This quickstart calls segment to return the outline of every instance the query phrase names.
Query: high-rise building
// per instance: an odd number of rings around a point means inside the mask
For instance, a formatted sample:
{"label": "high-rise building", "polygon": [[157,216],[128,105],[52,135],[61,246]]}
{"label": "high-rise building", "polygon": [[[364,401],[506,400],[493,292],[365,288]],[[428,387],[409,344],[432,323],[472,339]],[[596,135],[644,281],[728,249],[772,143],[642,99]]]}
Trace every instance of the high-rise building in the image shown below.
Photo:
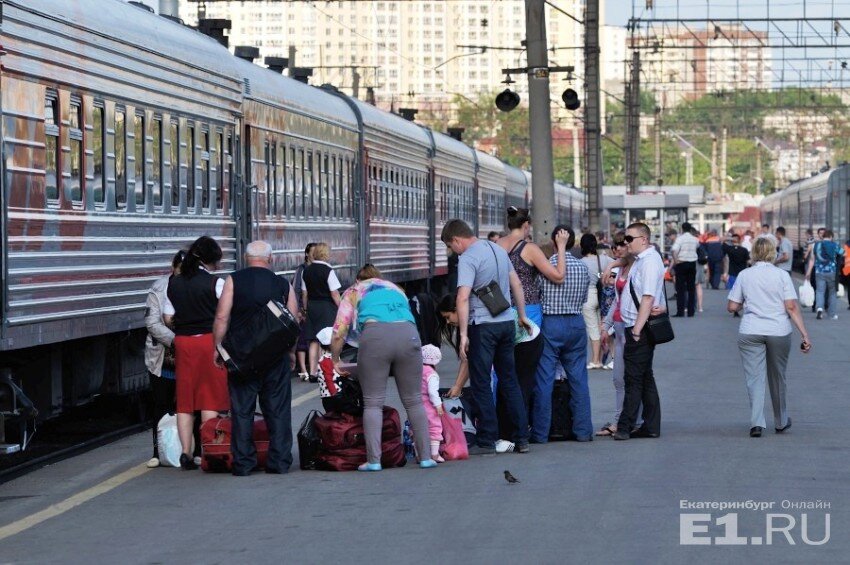
{"label": "high-rise building", "polygon": [[[524,0],[446,0],[288,2],[245,2],[237,1],[206,4],[206,18],[231,18],[230,46],[251,45],[259,48],[262,56],[288,56],[291,48],[295,48],[295,65],[314,68],[311,84],[330,83],[355,96],[365,99],[367,87],[373,87],[378,105],[385,108],[414,107],[437,121],[452,122],[453,101],[457,96],[475,101],[481,95],[504,89],[502,69],[527,66],[522,43],[526,34]],[[560,11],[547,6],[546,15],[550,65],[576,66],[570,82],[566,74],[552,74],[551,79],[553,119],[572,120],[575,116],[560,105],[561,93],[569,86],[583,96],[583,26]],[[558,8],[582,20],[585,0],[556,0]],[[191,26],[197,23],[199,4],[182,0],[180,15]],[[523,103],[527,103],[527,78],[514,75],[511,88],[520,93]]]}

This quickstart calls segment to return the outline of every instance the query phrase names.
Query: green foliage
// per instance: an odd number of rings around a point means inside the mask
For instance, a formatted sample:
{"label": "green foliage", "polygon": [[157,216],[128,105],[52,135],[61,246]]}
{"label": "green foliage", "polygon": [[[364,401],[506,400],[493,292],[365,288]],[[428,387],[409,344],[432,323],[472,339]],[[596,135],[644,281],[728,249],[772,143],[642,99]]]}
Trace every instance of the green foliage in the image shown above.
{"label": "green foliage", "polygon": [[[850,127],[846,119],[848,113],[839,96],[801,88],[788,88],[777,91],[732,91],[713,93],[662,112],[661,163],[661,180],[664,185],[684,184],[686,167],[683,148],[675,138],[667,135],[668,130],[678,132],[706,156],[712,155],[711,132],[719,137],[721,126],[727,126],[727,175],[735,179],[727,182],[727,191],[770,192],[774,183],[768,152],[755,146],[754,137],[774,137],[775,132],[763,130],[763,122],[766,115],[783,109],[830,117],[833,132],[830,141],[835,161],[850,161]],[[449,124],[435,116],[419,115],[423,121],[443,132],[448,124],[465,127],[464,141],[469,144],[493,138],[500,158],[515,166],[530,169],[529,115],[527,106],[521,105],[511,112],[499,112],[494,102],[498,91],[479,95],[475,100],[458,96],[454,100],[458,118]],[[626,184],[624,151],[625,109],[621,103],[608,99],[606,107],[607,132],[602,142],[603,176],[606,185]],[[641,140],[639,152],[639,183],[656,184],[654,138],[650,127],[650,138]],[[574,181],[572,147],[556,146],[553,151],[554,178],[562,182]],[[709,163],[693,153],[694,182],[711,188],[711,168]],[[642,90],[640,98],[642,116],[653,115],[657,102],[652,92]],[[757,151],[762,151],[762,183],[758,180]]]}

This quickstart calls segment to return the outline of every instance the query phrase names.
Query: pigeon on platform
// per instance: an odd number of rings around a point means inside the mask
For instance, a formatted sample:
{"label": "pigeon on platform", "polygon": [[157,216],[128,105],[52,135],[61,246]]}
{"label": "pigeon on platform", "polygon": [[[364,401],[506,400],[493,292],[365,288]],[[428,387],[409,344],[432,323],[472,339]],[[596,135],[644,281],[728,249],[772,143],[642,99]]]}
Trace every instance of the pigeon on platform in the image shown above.
{"label": "pigeon on platform", "polygon": [[505,469],[504,474],[505,480],[510,484],[515,484],[521,482],[511,474],[510,471],[506,470]]}

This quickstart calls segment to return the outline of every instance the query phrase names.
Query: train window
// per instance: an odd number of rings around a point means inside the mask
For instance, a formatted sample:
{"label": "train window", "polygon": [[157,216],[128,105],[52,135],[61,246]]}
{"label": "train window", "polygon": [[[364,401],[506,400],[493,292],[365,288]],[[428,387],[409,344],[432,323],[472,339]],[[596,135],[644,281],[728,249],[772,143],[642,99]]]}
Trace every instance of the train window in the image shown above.
{"label": "train window", "polygon": [[57,201],[59,196],[58,191],[57,175],[58,155],[59,142],[58,141],[59,131],[58,102],[55,93],[50,93],[45,100],[44,114],[45,126],[45,171],[46,175],[45,186],[45,195],[48,201]]}
{"label": "train window", "polygon": [[135,180],[134,184],[135,202],[137,206],[143,206],[145,203],[145,182],[144,184],[145,153],[144,117],[139,115],[134,115],[134,136]]}
{"label": "train window", "polygon": [[175,122],[170,123],[170,138],[171,142],[170,147],[171,195],[171,203],[172,211],[177,212],[180,206],[180,148],[179,125]]}
{"label": "train window", "polygon": [[67,197],[75,204],[82,204],[82,180],[83,152],[82,148],[83,140],[81,109],[81,105],[79,101],[72,101],[70,105],[69,118],[70,174],[67,186],[65,188]]}
{"label": "train window", "polygon": [[336,155],[332,155],[330,161],[330,169],[329,174],[331,190],[330,198],[331,200],[331,216],[335,218],[340,218],[342,215],[341,208],[339,176],[339,159]]}
{"label": "train window", "polygon": [[293,151],[295,155],[295,163],[294,167],[295,175],[295,188],[294,186],[296,207],[294,211],[294,216],[301,218],[305,217],[306,206],[304,200],[304,189],[303,168],[304,152],[302,148]]}
{"label": "train window", "polygon": [[191,213],[195,208],[195,200],[196,186],[195,182],[196,174],[196,158],[195,135],[195,126],[189,125],[184,132],[185,137],[184,142],[186,147],[187,155],[186,195],[187,211]]}
{"label": "train window", "polygon": [[322,212],[325,217],[333,217],[332,206],[330,192],[330,179],[329,156],[325,153],[322,157],[323,166],[321,183],[322,185]]}
{"label": "train window", "polygon": [[308,149],[306,152],[304,163],[304,186],[305,216],[309,218],[315,217],[314,193],[315,194],[313,174],[313,151]]}
{"label": "train window", "polygon": [[270,157],[270,143],[265,140],[264,145],[263,161],[265,168],[264,183],[266,210],[266,217],[270,217],[272,213],[272,199],[273,195],[271,174]]}
{"label": "train window", "polygon": [[286,171],[287,177],[286,182],[287,198],[288,202],[287,206],[288,216],[292,218],[297,216],[296,199],[295,168],[296,151],[295,148],[290,147],[288,154],[288,158],[286,162]]}
{"label": "train window", "polygon": [[276,169],[276,194],[278,214],[282,217],[286,217],[286,173],[285,169],[286,163],[286,149],[282,142],[277,148]]}
{"label": "train window", "polygon": [[210,144],[209,137],[210,135],[208,131],[202,131],[201,159],[200,167],[201,181],[201,208],[208,211],[210,203],[210,152],[209,154]]}
{"label": "train window", "polygon": [[323,190],[322,175],[323,177],[323,156],[321,152],[317,150],[314,155],[315,161],[313,175],[313,191],[314,217],[321,218],[324,213]]}
{"label": "train window", "polygon": [[115,188],[116,208],[121,209],[126,208],[127,202],[127,176],[126,172],[127,156],[127,149],[126,126],[125,113],[122,111],[116,111],[115,116]]}
{"label": "train window", "polygon": [[151,193],[153,197],[153,202],[155,206],[162,206],[163,201],[161,168],[162,166],[162,122],[161,118],[154,118],[153,123],[151,141],[151,168],[150,179],[147,181],[151,188]]}
{"label": "train window", "polygon": [[229,192],[232,175],[232,157],[233,153],[232,142],[232,134],[228,132],[224,148],[224,152],[221,157],[222,163],[222,182],[218,190],[219,208],[226,213],[231,199],[230,190]]}
{"label": "train window", "polygon": [[272,143],[270,151],[270,171],[269,173],[271,181],[270,186],[272,193],[271,197],[272,205],[270,212],[272,216],[277,216],[279,212],[277,195],[279,190],[277,172],[277,143]]}
{"label": "train window", "polygon": [[92,130],[93,169],[94,179],[91,188],[93,192],[93,201],[97,204],[102,205],[105,200],[105,173],[104,169],[105,155],[105,145],[104,110],[103,106],[99,105],[93,108],[92,118],[93,132]]}

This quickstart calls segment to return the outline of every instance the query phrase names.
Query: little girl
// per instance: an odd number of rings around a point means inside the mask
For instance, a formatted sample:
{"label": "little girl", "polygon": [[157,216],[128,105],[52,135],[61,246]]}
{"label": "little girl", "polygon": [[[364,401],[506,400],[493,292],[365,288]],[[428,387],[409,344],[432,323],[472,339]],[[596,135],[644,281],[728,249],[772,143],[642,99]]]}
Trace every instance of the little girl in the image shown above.
{"label": "little girl", "polygon": [[439,376],[434,368],[441,360],[441,352],[438,347],[429,344],[422,347],[423,368],[422,377],[422,388],[423,404],[428,417],[431,452],[431,458],[439,463],[446,461],[439,455],[439,450],[442,439],[442,426],[440,417],[443,413],[442,401],[439,395]]}

